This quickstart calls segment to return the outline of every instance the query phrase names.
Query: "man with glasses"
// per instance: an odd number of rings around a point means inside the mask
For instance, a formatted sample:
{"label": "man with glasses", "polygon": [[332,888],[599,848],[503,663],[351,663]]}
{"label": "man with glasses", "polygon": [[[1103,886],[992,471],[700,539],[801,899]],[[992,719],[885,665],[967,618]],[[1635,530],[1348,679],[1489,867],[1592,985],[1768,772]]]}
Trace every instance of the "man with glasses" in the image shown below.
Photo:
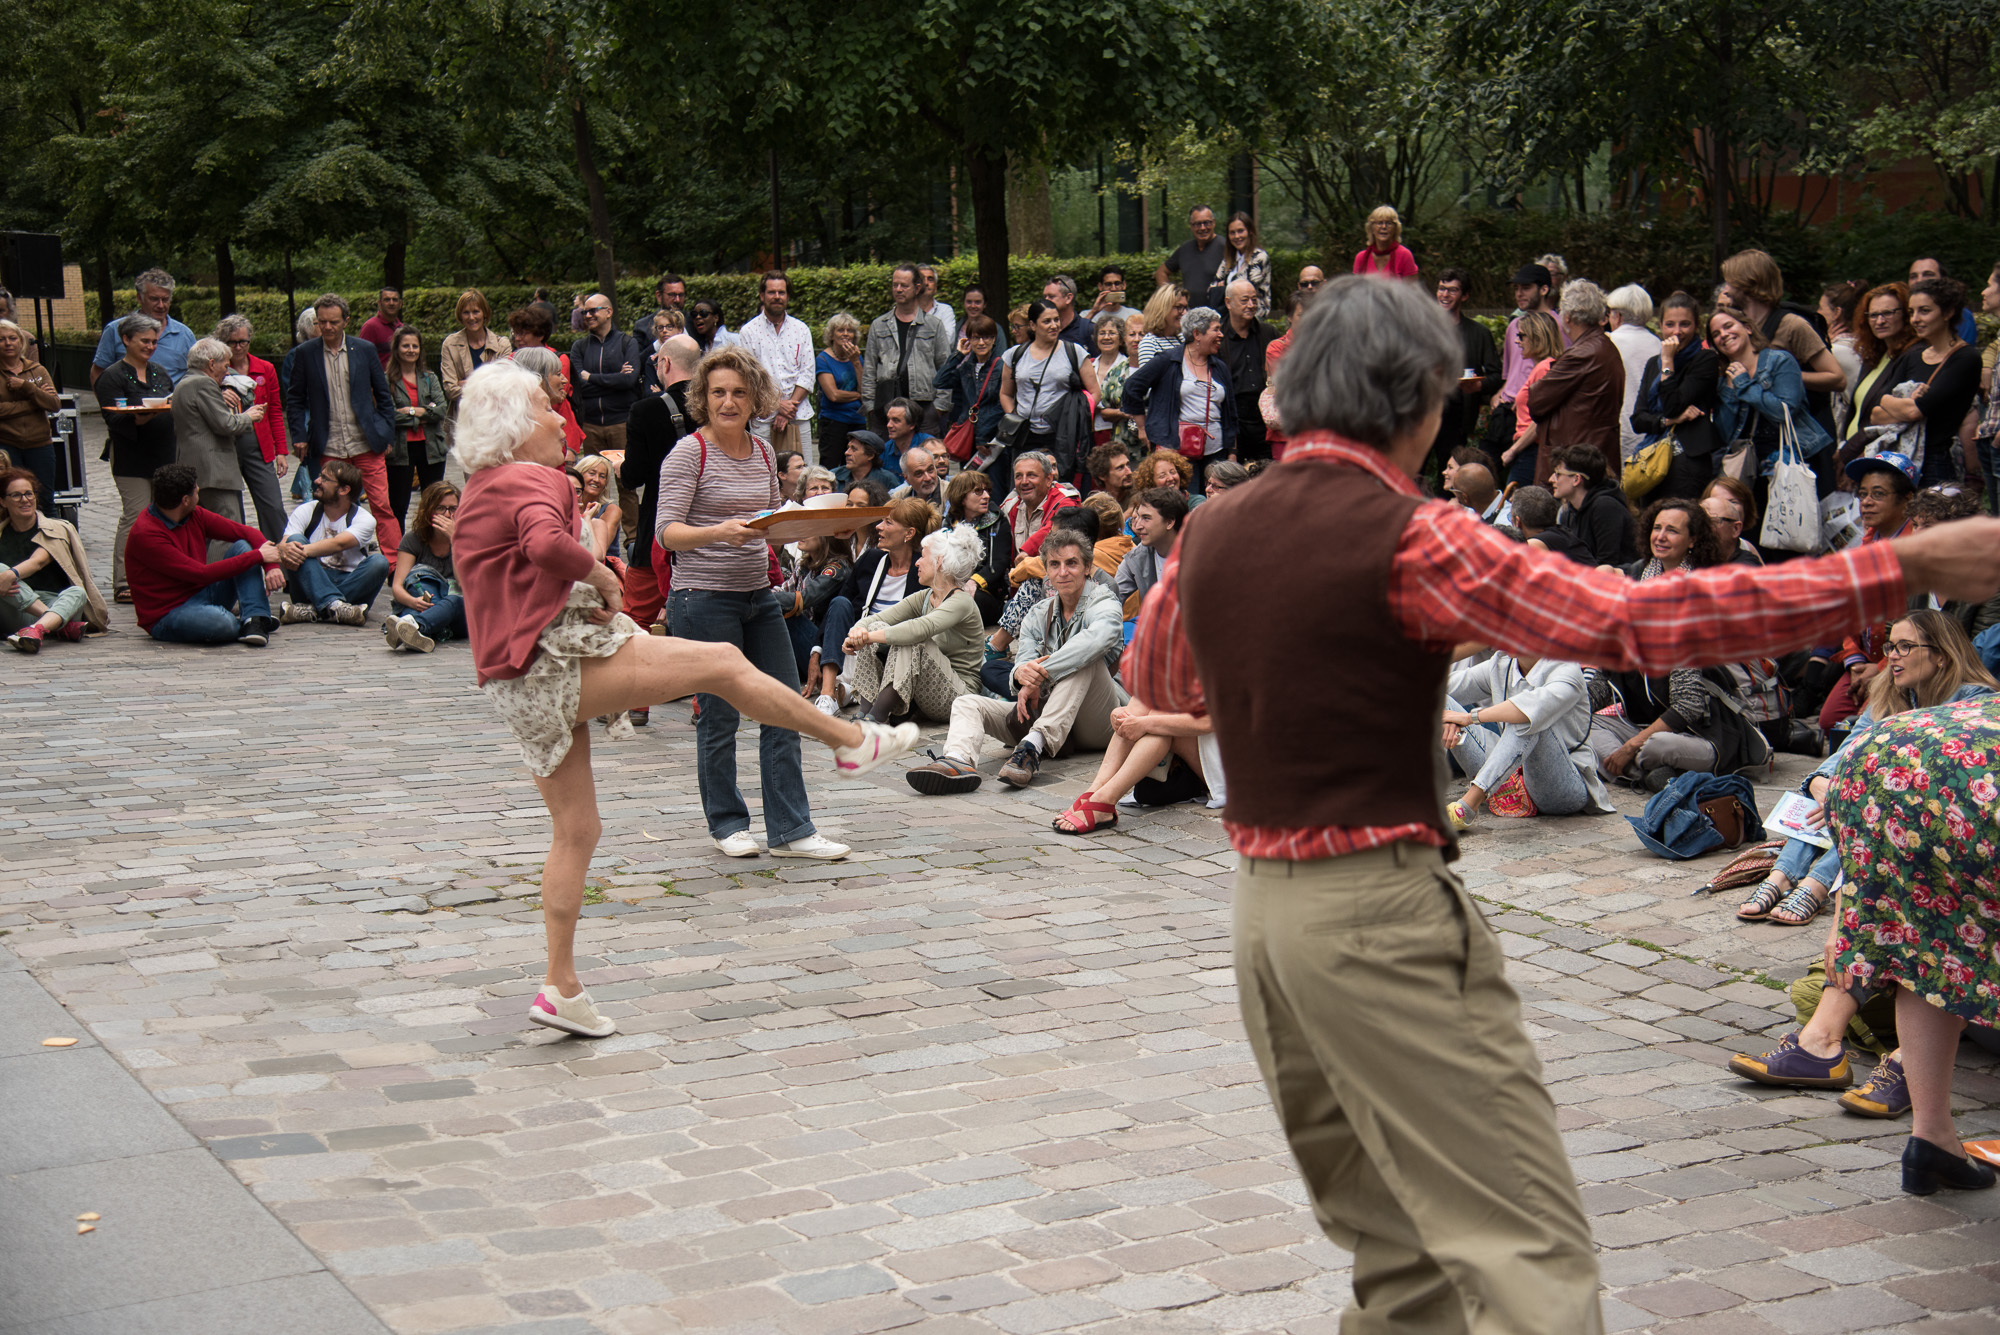
{"label": "man with glasses", "polygon": [[378,293],[378,303],[375,311],[359,330],[359,337],[377,347],[383,367],[387,368],[392,354],[394,333],[402,323],[403,297],[399,289],[384,286]]}
{"label": "man with glasses", "polygon": [[1759,551],[1744,538],[1745,516],[1741,501],[1728,492],[1719,489],[1710,493],[1700,504],[1723,546],[1732,551],[1731,563],[1758,566],[1764,565]]}
{"label": "man with glasses", "polygon": [[1297,284],[1299,289],[1309,292],[1314,292],[1321,288],[1326,281],[1324,271],[1320,266],[1308,264],[1301,268]]}
{"label": "man with glasses", "polygon": [[[686,323],[686,283],[679,274],[667,273],[657,283],[655,293],[658,311],[671,311],[681,314],[684,328]],[[655,353],[663,335],[656,334],[654,327],[654,315],[649,313],[636,320],[631,332],[635,340],[649,358]]]}
{"label": "man with glasses", "polygon": [[589,453],[601,453],[606,449],[624,450],[625,430],[632,405],[637,401],[641,368],[646,357],[634,336],[615,329],[611,298],[596,292],[587,295],[581,308],[586,333],[569,349],[572,405]]}
{"label": "man with glasses", "polygon": [[1121,323],[1140,313],[1139,309],[1126,304],[1127,281],[1123,268],[1114,264],[1103,267],[1097,276],[1098,292],[1087,315],[1093,322],[1103,314],[1115,314]]}
{"label": "man with glasses", "polygon": [[1176,280],[1189,296],[1191,305],[1204,306],[1220,311],[1225,303],[1222,285],[1227,248],[1223,239],[1217,234],[1214,210],[1206,205],[1197,205],[1189,213],[1190,238],[1169,255],[1156,273],[1156,286]]}
{"label": "man with glasses", "polygon": [[1479,321],[1464,317],[1463,308],[1469,292],[1470,274],[1464,268],[1450,267],[1441,271],[1435,290],[1436,301],[1453,322],[1460,339],[1463,353],[1459,379],[1452,393],[1447,397],[1438,437],[1433,448],[1433,461],[1441,468],[1452,451],[1465,444],[1482,405],[1499,389],[1502,382],[1500,352],[1489,330]]}

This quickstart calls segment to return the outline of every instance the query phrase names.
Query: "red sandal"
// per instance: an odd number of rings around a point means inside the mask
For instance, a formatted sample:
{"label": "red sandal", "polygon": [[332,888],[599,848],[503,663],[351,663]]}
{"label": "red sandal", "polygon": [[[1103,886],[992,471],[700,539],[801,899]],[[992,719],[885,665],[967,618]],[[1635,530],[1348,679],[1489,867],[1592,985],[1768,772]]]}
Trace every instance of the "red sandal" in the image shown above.
{"label": "red sandal", "polygon": [[1114,805],[1092,801],[1093,793],[1085,792],[1078,797],[1067,810],[1052,821],[1052,827],[1056,832],[1077,835],[1087,834],[1101,828],[1108,828],[1117,826],[1117,814]]}

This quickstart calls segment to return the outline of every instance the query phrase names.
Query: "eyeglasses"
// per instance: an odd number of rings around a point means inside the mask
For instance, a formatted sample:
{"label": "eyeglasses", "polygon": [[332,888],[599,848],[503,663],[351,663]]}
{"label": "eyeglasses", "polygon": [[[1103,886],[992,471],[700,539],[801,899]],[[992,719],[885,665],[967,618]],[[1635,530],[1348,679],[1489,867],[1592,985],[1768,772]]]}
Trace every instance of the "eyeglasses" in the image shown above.
{"label": "eyeglasses", "polygon": [[1888,310],[1890,311],[1869,312],[1866,318],[1871,323],[1899,318],[1903,313],[1899,310]]}
{"label": "eyeglasses", "polygon": [[1893,499],[1896,494],[1893,489],[1877,488],[1863,489],[1856,493],[1858,498],[1863,499],[1884,500]]}
{"label": "eyeglasses", "polygon": [[1190,225],[1192,230],[1213,230],[1215,224],[1213,220],[1193,220]]}
{"label": "eyeglasses", "polygon": [[230,346],[247,346],[251,343],[251,339],[247,337],[233,338],[224,341]]}
{"label": "eyeglasses", "polygon": [[435,513],[446,515],[454,515],[458,512],[458,508],[455,504],[451,506],[440,506]]}
{"label": "eyeglasses", "polygon": [[1554,469],[1551,474],[1551,479],[1562,479],[1568,481],[1581,481],[1583,474],[1564,469]]}
{"label": "eyeglasses", "polygon": [[1321,285],[1323,280],[1305,280],[1301,279],[1298,284],[1300,288],[1309,290],[1316,289]]}
{"label": "eyeglasses", "polygon": [[26,491],[9,491],[4,498],[9,502],[24,502],[33,503],[36,499],[36,493],[31,490]]}
{"label": "eyeglasses", "polygon": [[586,306],[583,309],[585,314],[607,313],[611,308],[604,305]]}
{"label": "eyeglasses", "polygon": [[1885,657],[1904,657],[1920,649],[1929,649],[1929,645],[1923,642],[1907,641],[1891,641],[1884,646]]}

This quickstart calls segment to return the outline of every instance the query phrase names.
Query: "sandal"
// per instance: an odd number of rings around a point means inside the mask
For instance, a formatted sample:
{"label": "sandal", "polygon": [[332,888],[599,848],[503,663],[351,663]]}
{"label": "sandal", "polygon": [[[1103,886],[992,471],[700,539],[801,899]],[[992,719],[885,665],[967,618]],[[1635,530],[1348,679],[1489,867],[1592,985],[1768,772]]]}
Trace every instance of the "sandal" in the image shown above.
{"label": "sandal", "polygon": [[1755,921],[1768,919],[1774,909],[1787,899],[1788,890],[1767,878],[1739,909],[1736,916],[1742,921]]}
{"label": "sandal", "polygon": [[1118,819],[1114,805],[1092,801],[1093,793],[1085,792],[1078,797],[1067,810],[1052,821],[1052,827],[1056,832],[1079,835],[1090,833],[1100,828],[1116,827]]}
{"label": "sandal", "polygon": [[1826,890],[1808,888],[1809,882],[1801,882],[1784,900],[1769,912],[1767,921],[1790,926],[1802,926],[1813,920],[1825,905],[1827,897]]}

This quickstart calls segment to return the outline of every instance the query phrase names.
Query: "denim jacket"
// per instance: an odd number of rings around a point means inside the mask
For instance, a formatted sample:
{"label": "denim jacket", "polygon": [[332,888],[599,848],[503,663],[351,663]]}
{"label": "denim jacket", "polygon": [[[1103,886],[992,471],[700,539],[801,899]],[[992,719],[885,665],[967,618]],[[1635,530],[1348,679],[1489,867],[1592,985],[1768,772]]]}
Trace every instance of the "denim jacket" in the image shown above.
{"label": "denim jacket", "polygon": [[1729,375],[1726,368],[1720,380],[1716,423],[1722,442],[1732,442],[1754,431],[1753,414],[1781,424],[1787,407],[1801,449],[1806,458],[1814,457],[1833,442],[1823,426],[1810,416],[1800,367],[1789,352],[1769,346],[1758,353],[1755,376]]}

